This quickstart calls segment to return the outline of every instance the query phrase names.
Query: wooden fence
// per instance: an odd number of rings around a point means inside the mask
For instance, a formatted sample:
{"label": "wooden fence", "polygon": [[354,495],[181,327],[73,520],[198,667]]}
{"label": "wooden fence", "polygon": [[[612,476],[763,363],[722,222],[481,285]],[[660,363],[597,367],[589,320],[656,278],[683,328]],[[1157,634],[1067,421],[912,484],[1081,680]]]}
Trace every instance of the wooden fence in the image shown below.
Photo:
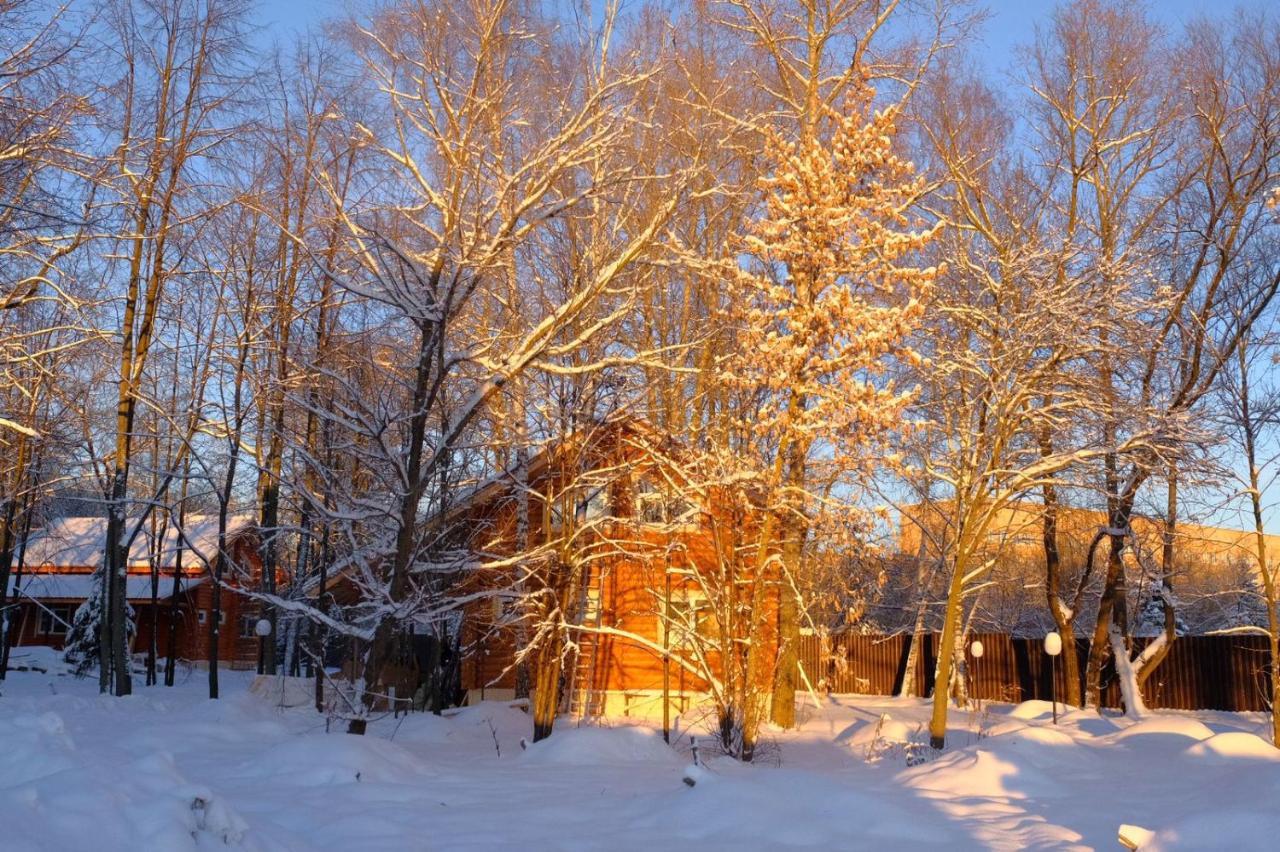
{"label": "wooden fence", "polygon": [[[1144,696],[1149,707],[1192,710],[1265,711],[1269,692],[1267,639],[1249,636],[1200,636],[1178,638],[1145,687]],[[910,636],[877,636],[842,632],[823,637],[813,635],[801,636],[800,662],[813,685],[837,693],[891,695],[899,693],[906,671]],[[984,699],[1014,702],[1052,698],[1050,658],[1043,651],[1042,640],[1014,638],[1006,634],[974,634],[971,639],[981,640],[985,650],[981,659],[968,658],[972,696]],[[912,676],[916,695],[930,695],[939,637],[926,634]],[[1110,666],[1103,670],[1104,706],[1120,707],[1120,690]],[[1083,681],[1089,642],[1079,639],[1076,649]],[[1064,696],[1064,668],[1060,659],[1056,662],[1057,698]],[[1150,640],[1135,639],[1138,648]]]}

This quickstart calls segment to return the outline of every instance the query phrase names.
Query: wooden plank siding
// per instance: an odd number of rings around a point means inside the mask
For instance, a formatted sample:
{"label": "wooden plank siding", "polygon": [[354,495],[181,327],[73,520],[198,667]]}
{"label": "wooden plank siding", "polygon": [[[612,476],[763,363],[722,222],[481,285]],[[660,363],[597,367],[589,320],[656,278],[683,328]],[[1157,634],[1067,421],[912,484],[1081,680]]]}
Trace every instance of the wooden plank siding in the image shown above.
{"label": "wooden plank siding", "polygon": [[[231,560],[245,571],[240,577],[229,576],[220,598],[223,621],[219,633],[218,647],[221,664],[232,669],[256,668],[260,641],[256,636],[242,636],[241,619],[256,620],[262,608],[257,602],[235,592],[241,586],[257,587],[261,574],[261,561],[256,537],[241,536],[229,544]],[[196,584],[179,593],[176,655],[179,660],[204,663],[209,657],[209,621],[212,611],[212,586],[207,569],[189,564],[183,571],[184,582]],[[85,599],[39,596],[32,600],[28,591],[15,605],[15,645],[42,645],[62,649],[66,632],[46,634],[39,629],[41,608],[60,607],[71,617]],[[159,582],[157,654],[164,658],[169,652],[171,570],[167,568],[161,574]],[[131,598],[137,631],[130,647],[134,656],[146,653],[151,639],[152,611],[149,599]],[[90,566],[70,565],[42,565],[24,574],[24,586],[48,575],[91,577],[94,569]],[[128,573],[130,578],[149,577],[150,572],[145,565],[132,565]],[[279,587],[287,581],[282,571],[276,579]]]}
{"label": "wooden plank siding", "polygon": [[[1269,688],[1267,640],[1260,636],[1194,636],[1177,638],[1164,661],[1147,682],[1144,695],[1149,708],[1251,712],[1267,710]],[[891,695],[899,693],[906,670],[909,637],[835,633],[824,639],[814,634],[801,637],[800,661],[813,684],[834,693]],[[1052,667],[1040,639],[1013,638],[1007,634],[976,634],[970,638],[982,641],[984,652],[980,659],[968,658],[972,697],[1000,701],[1050,700],[1054,695],[1050,680]],[[912,672],[917,695],[931,695],[938,634],[925,635],[916,671]],[[1109,665],[1104,671],[1103,705],[1113,708],[1121,706],[1119,686]],[[1088,651],[1088,640],[1077,641],[1082,683]],[[1065,693],[1064,666],[1056,665],[1057,698]],[[1139,650],[1152,640],[1135,638]]]}

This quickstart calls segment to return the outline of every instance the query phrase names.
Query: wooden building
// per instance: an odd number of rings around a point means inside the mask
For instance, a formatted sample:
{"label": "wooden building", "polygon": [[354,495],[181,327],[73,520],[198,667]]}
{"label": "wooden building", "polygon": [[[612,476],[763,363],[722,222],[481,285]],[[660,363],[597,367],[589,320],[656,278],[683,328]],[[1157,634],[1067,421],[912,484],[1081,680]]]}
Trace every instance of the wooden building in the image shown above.
{"label": "wooden building", "polygon": [[[1240,563],[1256,563],[1255,532],[1178,520],[1175,526],[1173,540],[1178,558],[1199,569],[1221,568]],[[987,535],[987,553],[1011,557],[1042,557],[1043,505],[1031,502],[1014,502],[998,511]],[[937,559],[939,548],[953,538],[950,502],[939,501],[932,504],[916,504],[902,508],[899,542],[899,552]],[[1060,507],[1058,522],[1060,547],[1075,554],[1084,554],[1101,531],[1107,528],[1107,514],[1097,509]],[[1131,521],[1131,546],[1147,557],[1157,558],[1162,548],[1165,524],[1162,518],[1135,514]],[[1266,534],[1266,547],[1269,554],[1280,555],[1280,535]]]}
{"label": "wooden building", "polygon": [[[531,456],[524,464],[472,489],[435,523],[461,532],[459,542],[474,555],[472,567],[452,593],[478,599],[465,607],[461,626],[462,684],[469,700],[513,698],[516,688],[516,649],[540,645],[536,634],[551,624],[562,624],[563,644],[549,649],[560,656],[558,684],[560,710],[578,715],[649,716],[680,713],[731,677],[743,677],[743,659],[732,660],[727,672],[718,648],[745,648],[748,636],[769,659],[769,680],[776,655],[778,578],[760,573],[753,546],[759,518],[739,489],[725,488],[717,477],[701,470],[680,445],[635,418],[590,427]],[[534,652],[526,656],[535,673],[547,663]]]}
{"label": "wooden building", "polygon": [[[134,540],[129,554],[126,583],[127,598],[134,611],[137,631],[132,644],[133,654],[145,653],[155,635],[158,658],[170,655],[170,636],[174,635],[177,658],[197,663],[208,660],[212,611],[212,568],[217,549],[217,516],[188,516],[182,534],[170,525],[160,542],[145,530]],[[103,558],[107,519],[99,517],[72,517],[55,520],[42,530],[33,531],[11,575],[8,599],[14,608],[13,644],[62,647],[75,611],[90,596],[95,580],[92,574]],[[236,669],[256,666],[259,643],[254,631],[259,607],[232,591],[237,586],[256,587],[261,571],[258,534],[250,516],[232,516],[228,523],[228,559],[225,580],[232,590],[224,589],[220,603],[219,660]],[[177,603],[172,602],[176,567],[179,562]]]}

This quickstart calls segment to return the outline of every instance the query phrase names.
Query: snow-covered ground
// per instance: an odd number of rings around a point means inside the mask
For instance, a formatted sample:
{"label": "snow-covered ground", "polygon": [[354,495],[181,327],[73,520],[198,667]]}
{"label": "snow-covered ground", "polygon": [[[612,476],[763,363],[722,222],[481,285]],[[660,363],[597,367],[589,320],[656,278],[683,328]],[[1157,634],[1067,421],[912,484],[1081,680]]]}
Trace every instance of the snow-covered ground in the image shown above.
{"label": "snow-covered ground", "polygon": [[93,682],[31,671],[13,673],[0,688],[0,848],[7,850],[160,850],[241,848],[255,850],[565,849],[622,850],[989,848],[1116,849],[1122,823],[1146,829],[1149,849],[1275,849],[1280,835],[1280,755],[1259,738],[1266,720],[1240,714],[1160,714],[1138,723],[1074,712],[1053,726],[1048,704],[988,705],[980,713],[955,713],[947,754],[911,768],[902,741],[919,739],[928,708],[921,702],[846,696],[804,711],[801,730],[774,737],[766,765],[744,766],[714,756],[694,788],[681,782],[690,761],[687,736],[672,750],[651,727],[560,727],[550,740],[521,749],[531,725],[523,712],[498,704],[482,704],[445,719],[421,714],[377,721],[364,738],[325,732],[325,720],[305,709],[284,710],[249,692],[250,675],[224,674],[224,700],[207,701],[202,672],[173,689],[149,688],[127,699],[100,698]]}

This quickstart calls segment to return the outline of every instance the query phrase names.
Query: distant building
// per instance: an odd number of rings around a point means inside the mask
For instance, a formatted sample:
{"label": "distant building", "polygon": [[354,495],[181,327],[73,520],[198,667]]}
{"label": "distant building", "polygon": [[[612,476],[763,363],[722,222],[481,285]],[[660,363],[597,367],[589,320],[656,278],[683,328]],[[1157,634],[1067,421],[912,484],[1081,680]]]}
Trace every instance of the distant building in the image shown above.
{"label": "distant building", "polygon": [[[217,549],[217,516],[189,516],[181,534],[170,523],[161,542],[153,541],[146,525],[129,550],[126,584],[127,600],[134,609],[137,629],[132,648],[134,654],[146,652],[155,631],[158,657],[168,657],[175,568],[180,557],[175,649],[177,658],[200,663],[209,659],[209,621],[212,612],[211,577]],[[15,609],[13,645],[43,645],[61,648],[76,610],[91,594],[95,568],[102,564],[107,523],[103,517],[61,517],[41,530],[33,531],[10,575],[8,596]],[[220,600],[219,660],[232,667],[250,667],[256,664],[258,641],[254,632],[259,607],[226,589]],[[227,537],[228,569],[224,578],[229,586],[256,586],[261,570],[258,533],[248,515],[230,517]]]}
{"label": "distant building", "polygon": [[[1189,632],[1203,633],[1256,621],[1256,612],[1266,613],[1258,594],[1255,535],[1250,531],[1179,521],[1174,528],[1173,587]],[[983,629],[1033,636],[1051,628],[1044,592],[1043,506],[1033,502],[1018,502],[1000,510],[988,531],[982,556],[995,562],[982,596],[979,623]],[[1108,555],[1107,518],[1103,511],[1062,506],[1058,515],[1058,545],[1068,594],[1085,571],[1092,545],[1094,559],[1088,600],[1093,601],[1105,573]],[[1158,517],[1136,516],[1131,519],[1132,534],[1125,552],[1131,613],[1138,614],[1151,601],[1163,567],[1164,521]],[[902,560],[923,559],[928,565],[947,553],[955,537],[949,501],[901,507],[898,546]],[[1280,563],[1280,535],[1266,535],[1266,546],[1271,569]],[[1078,627],[1089,629],[1095,608],[1091,602],[1081,613]],[[908,601],[908,619],[914,615],[914,604]],[[911,574],[910,566],[900,566],[900,570]]]}
{"label": "distant building", "polygon": [[[1174,534],[1175,559],[1199,566],[1224,567],[1256,560],[1254,532],[1178,521]],[[1017,502],[1000,510],[987,535],[990,553],[1043,558],[1043,506],[1030,502]],[[904,554],[936,557],[942,544],[952,537],[948,501],[940,501],[933,504],[915,504],[901,509],[899,549]],[[1058,520],[1059,546],[1082,559],[1096,535],[1107,528],[1106,514],[1100,510],[1061,507]],[[1132,544],[1142,555],[1160,559],[1165,527],[1163,519],[1135,515],[1130,522],[1134,533]],[[1271,559],[1280,560],[1280,535],[1266,535],[1266,546]],[[1105,560],[1105,548],[1094,557]]]}

